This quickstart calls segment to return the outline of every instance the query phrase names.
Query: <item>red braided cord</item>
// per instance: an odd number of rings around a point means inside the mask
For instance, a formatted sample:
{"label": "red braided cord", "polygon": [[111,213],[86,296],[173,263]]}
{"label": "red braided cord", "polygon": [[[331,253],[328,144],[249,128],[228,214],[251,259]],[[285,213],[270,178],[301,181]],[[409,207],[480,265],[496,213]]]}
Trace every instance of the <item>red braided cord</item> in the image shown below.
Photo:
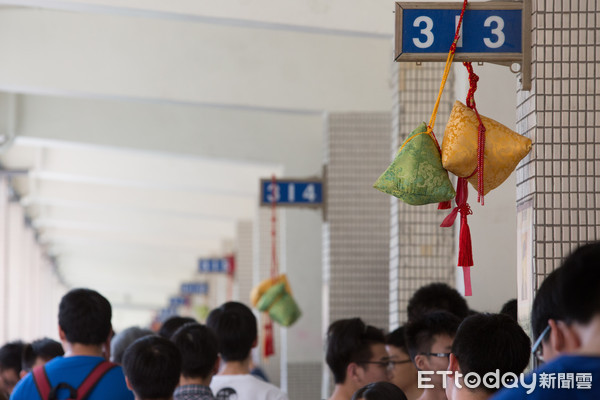
{"label": "red braided cord", "polygon": [[277,220],[276,216],[277,188],[277,184],[275,174],[272,177],[272,202],[271,231],[272,256],[271,271],[271,278],[274,279],[277,277],[278,271],[278,266],[276,236],[276,226]]}
{"label": "red braided cord", "polygon": [[[271,221],[271,237],[272,251],[271,272],[271,279],[276,279],[278,272],[278,264],[276,242],[276,226],[277,222],[276,213],[277,194],[278,194],[276,177],[272,174],[272,195],[271,208],[272,212]],[[263,354],[265,359],[273,355],[274,354],[273,323],[267,312],[265,313]]]}
{"label": "red braided cord", "polygon": [[455,35],[453,42],[450,48],[450,52],[453,53],[455,52],[458,40],[460,36],[460,30],[465,11],[467,6],[468,0],[464,0],[463,5],[460,16]]}
{"label": "red braided cord", "polygon": [[469,74],[469,81],[470,85],[466,100],[467,106],[471,108],[474,111],[479,122],[478,131],[477,163],[477,167],[471,176],[477,172],[478,174],[478,183],[477,187],[478,193],[478,197],[477,201],[484,205],[484,162],[485,140],[485,133],[486,129],[477,110],[474,98],[474,94],[477,88],[477,83],[479,78],[474,72],[471,62],[463,62],[463,64],[466,68]]}

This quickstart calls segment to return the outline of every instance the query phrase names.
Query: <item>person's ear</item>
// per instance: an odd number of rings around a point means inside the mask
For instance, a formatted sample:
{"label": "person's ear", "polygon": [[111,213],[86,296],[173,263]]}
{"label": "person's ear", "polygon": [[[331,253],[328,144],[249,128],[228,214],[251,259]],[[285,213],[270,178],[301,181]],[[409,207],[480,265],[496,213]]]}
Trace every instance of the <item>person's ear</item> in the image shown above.
{"label": "person's ear", "polygon": [[24,370],[21,370],[19,374],[19,378],[22,379],[26,376],[28,372]]}
{"label": "person's ear", "polygon": [[[568,324],[563,321],[556,321],[550,320],[548,324],[552,323],[556,326],[557,334],[557,342],[556,346],[552,344],[553,348],[557,350],[560,353],[569,353],[581,347],[581,341],[579,336],[576,330],[572,326]],[[554,331],[554,329],[551,324],[551,330]],[[551,338],[552,340],[552,333]]]}
{"label": "person's ear", "polygon": [[255,338],[255,339],[252,344],[252,347],[250,348],[254,348],[257,347],[258,343],[258,338]]}
{"label": "person's ear", "polygon": [[111,356],[111,342],[114,335],[114,331],[111,326],[109,333],[106,340],[105,341],[102,346],[103,357],[107,360],[110,360]]}
{"label": "person's ear", "polygon": [[213,375],[217,375],[219,371],[221,360],[220,356],[217,356],[217,358],[213,367],[212,373]]}
{"label": "person's ear", "polygon": [[125,376],[126,385],[129,390],[133,392],[133,389],[131,385],[127,376]]}
{"label": "person's ear", "polygon": [[553,319],[549,319],[548,324],[550,327],[550,334],[548,339],[548,343],[553,352],[559,353],[560,349],[564,347],[564,339],[562,333],[558,327],[557,322]]}
{"label": "person's ear", "polygon": [[58,328],[59,337],[62,342],[66,341],[66,335],[63,330],[59,325]]}
{"label": "person's ear", "polygon": [[416,366],[417,370],[425,371],[430,370],[428,362],[425,355],[419,354],[415,356],[414,361],[414,365]]}
{"label": "person's ear", "polygon": [[450,371],[452,372],[448,375],[450,376],[454,376],[454,372],[460,371],[459,370],[459,366],[458,361],[453,353],[450,353],[449,360],[448,371]]}
{"label": "person's ear", "polygon": [[360,369],[359,365],[353,362],[349,364],[348,365],[346,371],[346,378],[356,382],[360,381],[361,378],[359,369]]}

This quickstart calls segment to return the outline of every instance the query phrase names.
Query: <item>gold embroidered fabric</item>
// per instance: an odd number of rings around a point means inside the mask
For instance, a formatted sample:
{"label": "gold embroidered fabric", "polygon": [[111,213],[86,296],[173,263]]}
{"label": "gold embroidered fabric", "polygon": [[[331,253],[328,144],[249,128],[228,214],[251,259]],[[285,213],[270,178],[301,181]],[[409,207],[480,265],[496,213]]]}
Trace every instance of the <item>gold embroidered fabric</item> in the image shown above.
{"label": "gold embroidered fabric", "polygon": [[252,289],[250,296],[251,303],[253,307],[256,307],[258,302],[265,293],[272,287],[280,283],[284,283],[285,289],[288,293],[292,293],[286,274],[281,274],[274,279],[268,278],[264,280]]}
{"label": "gold embroidered fabric", "polygon": [[[442,144],[442,163],[445,169],[460,177],[465,178],[471,176],[468,180],[476,189],[478,173],[473,174],[477,166],[478,121],[475,112],[460,101],[456,101],[447,124]],[[504,182],[516,167],[520,160],[528,154],[532,146],[531,140],[513,131],[502,124],[490,118],[480,115],[486,129],[485,136],[484,163],[484,195]]]}

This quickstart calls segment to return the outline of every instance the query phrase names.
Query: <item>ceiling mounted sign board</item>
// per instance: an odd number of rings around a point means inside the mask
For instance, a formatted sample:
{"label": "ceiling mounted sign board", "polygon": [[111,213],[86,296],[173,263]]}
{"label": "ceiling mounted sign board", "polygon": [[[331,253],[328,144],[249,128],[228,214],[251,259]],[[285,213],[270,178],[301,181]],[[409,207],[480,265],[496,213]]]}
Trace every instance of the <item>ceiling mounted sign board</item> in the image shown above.
{"label": "ceiling mounted sign board", "polygon": [[[530,90],[531,60],[530,48],[531,42],[531,21],[530,0],[522,2],[494,1],[469,3],[465,12],[459,39],[456,46],[455,61],[480,62],[489,62],[511,66],[514,62],[521,65],[523,90]],[[445,61],[455,33],[463,4],[459,3],[431,2],[397,2],[395,11],[396,15],[395,44],[395,60],[416,62],[437,61]]]}

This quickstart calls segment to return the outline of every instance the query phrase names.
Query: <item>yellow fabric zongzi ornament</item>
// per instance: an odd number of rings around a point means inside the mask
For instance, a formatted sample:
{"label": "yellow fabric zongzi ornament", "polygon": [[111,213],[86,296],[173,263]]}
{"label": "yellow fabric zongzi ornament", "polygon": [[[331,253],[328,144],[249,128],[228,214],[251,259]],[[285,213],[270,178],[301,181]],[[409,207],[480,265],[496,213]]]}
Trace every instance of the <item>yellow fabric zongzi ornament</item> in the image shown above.
{"label": "yellow fabric zongzi ornament", "polygon": [[[446,127],[442,144],[442,163],[445,169],[460,177],[465,178],[477,189],[477,162],[478,130],[479,122],[474,111],[459,101],[456,100]],[[484,195],[504,182],[516,167],[520,160],[528,154],[532,146],[531,140],[515,132],[493,119],[481,116],[485,129],[484,172]]]}

